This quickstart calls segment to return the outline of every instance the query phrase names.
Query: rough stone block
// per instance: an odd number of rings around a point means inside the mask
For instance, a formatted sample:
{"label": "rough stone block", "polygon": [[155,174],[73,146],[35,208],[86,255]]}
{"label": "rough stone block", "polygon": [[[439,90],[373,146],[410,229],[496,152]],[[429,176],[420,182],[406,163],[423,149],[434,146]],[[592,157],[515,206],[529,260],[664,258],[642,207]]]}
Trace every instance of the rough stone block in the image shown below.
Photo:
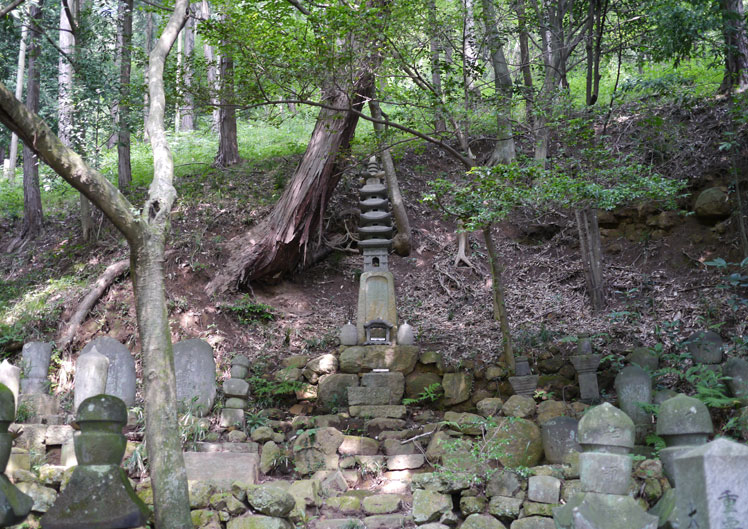
{"label": "rough stone block", "polygon": [[386,387],[348,387],[347,389],[349,406],[370,405],[386,405],[390,404],[390,390]]}
{"label": "rough stone block", "polygon": [[405,406],[399,405],[383,405],[381,406],[352,406],[349,408],[349,412],[352,417],[388,418],[401,419],[406,415],[407,411]]}
{"label": "rough stone block", "polygon": [[393,470],[407,470],[420,468],[425,462],[425,458],[423,454],[410,454],[408,455],[404,455],[388,456],[386,460],[388,469]]}
{"label": "rough stone block", "polygon": [[188,481],[199,481],[211,483],[221,486],[229,486],[235,481],[241,481],[252,484],[257,482],[259,457],[257,454],[250,454],[223,452],[216,453],[184,452],[184,458]]}
{"label": "rough stone block", "polygon": [[405,389],[405,378],[402,372],[395,371],[385,373],[379,372],[362,374],[361,381],[362,386],[374,388],[387,388],[389,391],[390,401],[384,404],[399,404],[403,397]]}
{"label": "rough stone block", "polygon": [[529,477],[528,494],[528,500],[542,503],[555,504],[559,502],[561,483],[560,479],[550,476],[537,475]]}

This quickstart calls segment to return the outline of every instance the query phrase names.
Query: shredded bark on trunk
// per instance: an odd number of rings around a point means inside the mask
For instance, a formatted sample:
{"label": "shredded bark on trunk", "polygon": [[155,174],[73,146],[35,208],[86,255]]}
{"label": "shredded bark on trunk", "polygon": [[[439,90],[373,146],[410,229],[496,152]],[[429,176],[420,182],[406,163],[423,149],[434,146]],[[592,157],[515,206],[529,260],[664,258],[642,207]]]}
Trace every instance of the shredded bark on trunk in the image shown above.
{"label": "shredded bark on trunk", "polygon": [[[325,108],[320,111],[306,151],[286,189],[268,217],[260,225],[230,242],[231,255],[226,265],[208,285],[205,290],[211,294],[223,291],[237,284],[260,279],[271,279],[293,270],[305,257],[307,245],[311,242],[314,233],[320,226],[320,221],[332,194],[341,176],[341,172],[336,167],[340,152],[347,150],[358,121],[358,114],[354,112],[330,110],[333,108],[348,108],[351,103],[349,95],[338,87],[326,89]],[[357,91],[353,102],[353,108],[360,112],[364,95],[370,91],[371,79],[360,81],[362,89]]]}

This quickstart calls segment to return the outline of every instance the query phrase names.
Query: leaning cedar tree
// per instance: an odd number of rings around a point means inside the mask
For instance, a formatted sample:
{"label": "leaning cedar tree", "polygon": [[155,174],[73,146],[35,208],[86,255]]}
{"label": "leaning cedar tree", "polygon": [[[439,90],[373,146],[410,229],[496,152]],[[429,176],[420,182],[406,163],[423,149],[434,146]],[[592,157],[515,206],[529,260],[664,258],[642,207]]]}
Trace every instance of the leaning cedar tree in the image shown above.
{"label": "leaning cedar tree", "polygon": [[[231,254],[226,265],[206,287],[208,294],[223,291],[234,285],[260,279],[270,279],[291,271],[305,258],[307,246],[312,240],[314,232],[318,229],[331,195],[341,177],[341,170],[336,166],[340,153],[346,151],[353,136],[358,120],[358,115],[365,100],[370,94],[372,85],[370,76],[362,76],[352,97],[338,86],[328,87],[325,91],[324,106],[319,114],[306,151],[283,194],[267,218],[255,228],[231,241],[229,245]],[[356,111],[345,110],[351,108]]]}

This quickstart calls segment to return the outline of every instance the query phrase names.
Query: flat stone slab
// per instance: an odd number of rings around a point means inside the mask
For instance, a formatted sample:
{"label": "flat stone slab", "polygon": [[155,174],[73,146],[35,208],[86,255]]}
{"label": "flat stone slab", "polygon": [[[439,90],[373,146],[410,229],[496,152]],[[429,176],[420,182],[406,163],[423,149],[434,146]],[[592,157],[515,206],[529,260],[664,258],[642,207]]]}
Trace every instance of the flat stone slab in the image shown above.
{"label": "flat stone slab", "polygon": [[339,359],[341,371],[345,373],[359,373],[368,372],[374,369],[387,369],[400,372],[407,375],[412,372],[418,359],[420,349],[416,346],[372,345],[368,346],[355,346],[343,348]]}
{"label": "flat stone slab", "polygon": [[349,406],[349,412],[352,417],[390,418],[397,419],[401,419],[406,416],[407,411],[405,406],[401,405],[364,405],[360,406]]}
{"label": "flat stone slab", "polygon": [[199,442],[195,444],[195,451],[205,453],[218,453],[222,452],[231,453],[240,453],[259,454],[259,444],[254,442],[230,443],[221,443]]}
{"label": "flat stone slab", "polygon": [[229,485],[236,480],[251,484],[257,483],[258,477],[259,455],[252,453],[210,452],[183,452],[188,481],[208,482],[220,485]]}
{"label": "flat stone slab", "polygon": [[425,458],[423,454],[410,454],[408,455],[401,455],[389,456],[386,458],[388,470],[407,470],[419,468],[425,464]]}

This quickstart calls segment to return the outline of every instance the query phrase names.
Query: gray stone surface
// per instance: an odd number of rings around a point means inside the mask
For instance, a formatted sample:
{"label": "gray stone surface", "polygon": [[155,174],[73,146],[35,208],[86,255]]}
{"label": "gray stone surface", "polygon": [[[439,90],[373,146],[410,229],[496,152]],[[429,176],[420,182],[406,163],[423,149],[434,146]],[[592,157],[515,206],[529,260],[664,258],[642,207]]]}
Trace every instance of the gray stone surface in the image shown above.
{"label": "gray stone surface", "polygon": [[294,526],[288,521],[282,518],[259,515],[251,515],[249,516],[235,518],[231,518],[228,522],[226,526],[227,529],[293,529]]}
{"label": "gray stone surface", "polygon": [[738,528],[748,520],[748,446],[720,438],[716,440],[693,449],[675,458],[676,504],[681,516],[680,523],[682,527],[697,527],[701,529],[715,529]]}
{"label": "gray stone surface", "polygon": [[[587,494],[582,502],[571,510],[574,529],[657,529],[658,518],[645,513],[632,497],[627,495]],[[554,517],[558,527],[568,527],[559,525],[559,521],[554,510]]]}
{"label": "gray stone surface", "polygon": [[245,380],[238,378],[231,378],[224,381],[223,386],[224,395],[227,397],[233,397],[245,399],[248,395],[249,391],[249,384]]}
{"label": "gray stone surface", "polygon": [[473,374],[463,371],[452,373],[445,373],[442,380],[442,386],[444,393],[443,405],[447,406],[452,406],[467,401],[470,397],[473,384]]}
{"label": "gray stone surface", "polygon": [[322,408],[327,410],[338,409],[338,410],[348,406],[347,393],[348,387],[359,385],[359,379],[357,375],[353,374],[330,374],[319,377],[318,392],[318,403]]}
{"label": "gray stone surface", "polygon": [[519,477],[513,472],[505,469],[495,472],[490,478],[486,488],[486,496],[501,496],[510,497],[515,495],[520,490],[521,484]]}
{"label": "gray stone surface", "polygon": [[15,406],[17,409],[20,387],[21,369],[15,366],[14,366],[5,359],[0,364],[0,383],[6,386],[13,393]]}
{"label": "gray stone surface", "polygon": [[22,349],[22,367],[23,377],[21,381],[21,392],[27,394],[48,393],[48,372],[52,351],[52,344],[44,342],[27,342]]}
{"label": "gray stone surface", "polygon": [[277,517],[283,517],[289,514],[295,505],[295,501],[294,497],[282,488],[276,487],[271,484],[262,485],[251,487],[247,490],[247,501],[253,509],[261,514]]}
{"label": "gray stone surface", "polygon": [[511,523],[510,529],[557,529],[552,518],[537,516],[528,517],[516,520]]}
{"label": "gray stone surface", "polygon": [[489,397],[481,400],[476,403],[476,407],[478,411],[482,416],[487,417],[496,416],[501,410],[503,406],[503,402],[501,398]]}
{"label": "gray stone surface", "polygon": [[212,347],[205,341],[198,339],[189,339],[174,344],[174,358],[177,392],[177,398],[182,408],[191,407],[198,416],[205,416],[211,412],[216,394],[216,369]]}
{"label": "gray stone surface", "polygon": [[479,514],[470,514],[465,520],[461,526],[461,529],[506,529],[506,526],[494,517],[489,515]]}
{"label": "gray stone surface", "polygon": [[414,520],[417,524],[422,524],[432,522],[439,520],[442,514],[452,511],[453,507],[452,497],[449,495],[427,490],[418,489],[413,492],[413,497],[412,512]]}
{"label": "gray stone surface", "polygon": [[253,484],[257,482],[257,474],[259,458],[257,454],[250,453],[213,452],[183,452],[188,481],[195,481],[204,482],[220,486],[230,486],[232,482],[237,481]]}
{"label": "gray stone surface", "polygon": [[405,516],[401,514],[386,514],[384,515],[376,515],[368,516],[363,519],[364,526],[368,529],[390,529],[404,527],[405,525]]}
{"label": "gray stone surface", "polygon": [[387,369],[400,372],[406,375],[413,371],[419,356],[419,350],[418,346],[398,345],[374,345],[372,346],[359,346],[347,347],[342,350],[339,360],[340,364],[340,370],[345,373],[359,373],[368,372],[374,369]]}
{"label": "gray stone surface", "polygon": [[501,453],[498,459],[505,466],[510,467],[525,466],[532,467],[539,463],[543,455],[543,448],[540,430],[536,424],[528,420],[516,418],[503,418],[497,428],[491,429],[486,433],[488,449],[496,453]]}
{"label": "gray stone surface", "polygon": [[521,498],[516,498],[505,496],[493,496],[490,500],[488,508],[488,512],[502,520],[509,521],[518,517],[523,501]]}
{"label": "gray stone surface", "polygon": [[399,404],[403,397],[405,389],[405,378],[402,372],[396,371],[391,372],[378,372],[364,373],[361,377],[361,385],[370,388],[385,388],[389,391],[390,397],[388,404]]}
{"label": "gray stone surface", "polygon": [[378,454],[379,444],[375,439],[365,437],[345,435],[342,442],[338,448],[338,452],[342,455],[374,455]]}
{"label": "gray stone surface", "polygon": [[722,368],[722,372],[724,376],[729,377],[725,382],[731,395],[739,399],[744,406],[748,405],[748,361],[742,358],[732,358],[723,363]]}
{"label": "gray stone surface", "polygon": [[372,405],[386,405],[390,404],[390,390],[386,387],[375,387],[349,386],[347,389],[347,401],[349,406]]}
{"label": "gray stone surface", "polygon": [[580,476],[583,491],[607,494],[626,494],[631,483],[632,459],[627,455],[598,452],[584,452],[579,455]]}
{"label": "gray stone surface", "polygon": [[80,355],[77,361],[76,370],[74,396],[74,411],[77,411],[81,402],[90,397],[107,392],[106,391],[108,371],[110,363],[109,359],[104,355],[99,353],[97,349],[92,349],[86,354]]}
{"label": "gray stone surface", "polygon": [[651,422],[649,412],[644,409],[643,405],[652,404],[652,383],[650,375],[641,367],[637,365],[631,365],[624,368],[615,378],[615,387],[618,397],[619,408],[630,417],[635,424],[637,441],[642,444],[646,435],[648,426]]}
{"label": "gray stone surface", "polygon": [[413,345],[415,341],[414,331],[411,325],[409,325],[406,320],[404,323],[400,325],[397,331],[397,343],[400,345]]}
{"label": "gray stone surface", "polygon": [[561,485],[561,481],[556,477],[544,475],[537,475],[529,477],[528,484],[528,499],[532,501],[543,503],[555,504],[559,502]]}
{"label": "gray stone surface", "polygon": [[407,413],[406,407],[402,405],[372,405],[370,406],[351,406],[349,410],[351,417],[377,418],[387,418],[402,419]]}
{"label": "gray stone surface", "polygon": [[422,467],[425,463],[425,458],[423,454],[408,454],[406,455],[402,455],[388,456],[386,459],[387,468],[392,471],[416,469]]}
{"label": "gray stone surface", "polygon": [[634,447],[634,423],[625,413],[608,403],[604,403],[588,410],[579,422],[578,429],[578,436],[579,442],[584,448],[593,447],[608,447],[621,449],[627,451]]}
{"label": "gray stone surface", "polygon": [[679,395],[663,402],[660,407],[656,429],[656,434],[664,438],[667,446],[695,445],[704,443],[713,432],[713,426],[708,409],[702,402],[695,398],[683,395]]}
{"label": "gray stone surface", "polygon": [[688,337],[685,342],[689,352],[692,356],[695,363],[708,364],[717,364],[721,363],[723,354],[723,341],[719,334],[712,331],[699,331]]}
{"label": "gray stone surface", "polygon": [[694,210],[697,216],[711,221],[718,219],[723,219],[730,216],[732,209],[728,194],[721,187],[712,187],[704,190],[699,194],[694,205]]}
{"label": "gray stone surface", "polygon": [[547,461],[554,464],[559,464],[564,463],[568,455],[574,452],[581,452],[581,447],[578,441],[578,421],[570,417],[558,417],[544,422],[541,427],[541,434],[544,452]]}
{"label": "gray stone surface", "polygon": [[134,359],[127,347],[111,337],[104,336],[95,339],[87,344],[80,353],[83,355],[95,349],[110,360],[107,378],[106,393],[122,399],[128,407],[133,406],[135,402],[136,384],[136,375]]}
{"label": "gray stone surface", "polygon": [[637,347],[632,350],[627,359],[630,364],[639,366],[650,372],[655,371],[659,366],[659,355],[651,349],[646,347]]}
{"label": "gray stone surface", "polygon": [[399,494],[376,494],[364,498],[362,502],[362,507],[364,512],[369,515],[384,514],[390,514],[400,509],[402,499]]}
{"label": "gray stone surface", "polygon": [[536,406],[534,399],[528,396],[518,395],[512,395],[503,405],[502,412],[505,416],[523,418],[529,417],[535,414]]}
{"label": "gray stone surface", "polygon": [[600,355],[591,354],[587,354],[587,350],[591,353],[592,349],[591,344],[587,339],[579,342],[578,348],[581,354],[571,357],[571,361],[574,367],[577,372],[580,389],[580,398],[583,402],[590,403],[598,402],[600,397],[597,376],[597,368],[601,360]]}

